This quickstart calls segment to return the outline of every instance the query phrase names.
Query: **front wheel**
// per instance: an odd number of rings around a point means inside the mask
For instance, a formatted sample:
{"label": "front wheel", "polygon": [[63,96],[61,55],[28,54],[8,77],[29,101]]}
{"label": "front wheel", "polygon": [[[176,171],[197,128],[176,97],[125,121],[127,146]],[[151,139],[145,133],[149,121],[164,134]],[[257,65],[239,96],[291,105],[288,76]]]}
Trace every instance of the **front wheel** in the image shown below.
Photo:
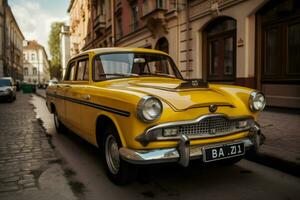
{"label": "front wheel", "polygon": [[123,185],[128,183],[133,179],[135,178],[136,174],[136,166],[132,165],[121,159],[119,153],[119,148],[123,146],[122,145],[119,137],[115,128],[110,128],[105,131],[105,136],[103,142],[103,157],[107,174],[111,181],[118,185]]}

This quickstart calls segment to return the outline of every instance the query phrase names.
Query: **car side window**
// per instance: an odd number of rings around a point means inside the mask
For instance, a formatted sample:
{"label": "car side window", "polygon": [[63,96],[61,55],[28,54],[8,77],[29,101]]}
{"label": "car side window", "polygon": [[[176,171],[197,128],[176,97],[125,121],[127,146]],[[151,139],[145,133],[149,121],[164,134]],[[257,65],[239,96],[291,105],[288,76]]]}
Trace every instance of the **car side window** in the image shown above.
{"label": "car side window", "polygon": [[87,80],[88,82],[89,78],[89,63],[87,58],[85,62],[86,63],[85,66],[85,71],[84,75],[83,80]]}
{"label": "car side window", "polygon": [[71,62],[73,63],[70,63],[68,68],[68,72],[65,77],[65,80],[70,80],[70,81],[74,80],[75,76],[74,78],[75,72],[75,62]]}
{"label": "car side window", "polygon": [[89,74],[88,59],[82,59],[84,60],[79,60],[78,62],[78,66],[77,71],[76,80],[80,81],[85,80],[89,80]]}

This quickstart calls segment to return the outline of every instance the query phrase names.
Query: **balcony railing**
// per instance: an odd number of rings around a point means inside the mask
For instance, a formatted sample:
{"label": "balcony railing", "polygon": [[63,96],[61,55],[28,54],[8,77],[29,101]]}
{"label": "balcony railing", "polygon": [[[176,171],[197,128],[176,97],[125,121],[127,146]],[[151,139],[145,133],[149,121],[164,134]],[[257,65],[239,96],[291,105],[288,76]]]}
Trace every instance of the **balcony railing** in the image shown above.
{"label": "balcony railing", "polygon": [[94,29],[101,28],[105,28],[105,24],[106,26],[105,21],[105,15],[99,15],[95,17],[94,20]]}
{"label": "balcony railing", "polygon": [[165,11],[167,10],[166,5],[166,1],[160,0],[153,0],[149,1],[149,0],[145,3],[144,2],[143,9],[143,16],[144,16],[148,15],[156,11]]}

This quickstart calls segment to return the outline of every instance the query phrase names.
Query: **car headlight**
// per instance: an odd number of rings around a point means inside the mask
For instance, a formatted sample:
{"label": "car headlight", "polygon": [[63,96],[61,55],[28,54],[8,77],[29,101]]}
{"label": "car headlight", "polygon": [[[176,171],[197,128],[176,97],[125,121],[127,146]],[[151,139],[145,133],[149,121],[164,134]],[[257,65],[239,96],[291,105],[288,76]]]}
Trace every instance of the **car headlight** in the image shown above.
{"label": "car headlight", "polygon": [[154,97],[150,96],[146,96],[142,98],[138,104],[137,109],[137,114],[140,119],[145,122],[151,122],[159,118],[161,115],[163,108],[162,104],[160,100]]}
{"label": "car headlight", "polygon": [[266,104],[266,100],[264,94],[260,92],[255,91],[251,93],[249,99],[249,104],[250,110],[254,112],[261,111],[263,110]]}

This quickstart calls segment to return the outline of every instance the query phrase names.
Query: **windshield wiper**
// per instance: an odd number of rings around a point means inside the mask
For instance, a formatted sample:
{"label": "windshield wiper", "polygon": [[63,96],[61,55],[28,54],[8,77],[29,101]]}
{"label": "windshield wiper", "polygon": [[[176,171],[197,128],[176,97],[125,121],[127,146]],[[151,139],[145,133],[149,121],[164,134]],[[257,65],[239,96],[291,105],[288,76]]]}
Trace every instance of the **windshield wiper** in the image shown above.
{"label": "windshield wiper", "polygon": [[128,74],[124,73],[100,73],[102,74],[98,74],[98,76],[108,76],[106,75],[111,76],[118,76],[122,77],[133,76],[138,76],[138,74],[132,74],[126,73]]}
{"label": "windshield wiper", "polygon": [[172,75],[157,73],[143,73],[140,75],[153,76],[165,77],[172,78],[176,78],[174,79],[178,78]]}

